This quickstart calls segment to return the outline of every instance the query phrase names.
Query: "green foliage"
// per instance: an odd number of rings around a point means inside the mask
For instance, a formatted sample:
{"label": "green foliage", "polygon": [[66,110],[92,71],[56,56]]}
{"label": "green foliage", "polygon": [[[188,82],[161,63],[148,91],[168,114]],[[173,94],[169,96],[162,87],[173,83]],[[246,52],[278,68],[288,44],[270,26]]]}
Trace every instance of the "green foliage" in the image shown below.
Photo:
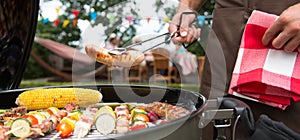
{"label": "green foliage", "polygon": [[[78,85],[91,85],[95,84],[99,85],[103,84],[105,85],[110,84],[112,83],[104,82],[91,83],[85,82],[84,83],[80,82],[75,83],[73,82],[43,82],[45,81],[39,82],[27,80],[21,81],[20,88],[29,88],[36,87],[53,86],[61,86]],[[146,85],[142,83],[131,83],[133,86],[133,84],[136,85],[155,86],[162,86],[172,88],[179,88],[188,90],[196,92],[199,92],[199,85],[189,84],[168,84],[166,85],[152,84],[149,85],[147,83]]]}
{"label": "green foliage", "polygon": [[[23,76],[23,79],[33,79],[42,77],[46,77],[53,76],[52,74],[47,71],[42,67],[31,57],[30,56]],[[41,46],[35,43],[33,43],[32,50],[36,52],[36,54],[40,54],[39,55],[44,61],[48,62],[48,58],[46,57],[51,53],[48,50]]]}
{"label": "green foliage", "polygon": [[[43,22],[44,17],[40,14],[41,19],[37,22],[36,36],[49,39],[77,48],[78,46],[73,44],[75,41],[79,41],[81,32],[79,28],[76,23],[78,19],[91,21],[89,14],[92,11],[84,9],[86,5],[91,6],[89,7],[94,8],[97,13],[100,13],[107,10],[108,8],[113,6],[121,2],[123,2],[126,0],[114,0],[104,1],[94,0],[90,1],[82,0],[59,0],[62,2],[65,12],[57,18],[61,22],[56,26],[54,26],[54,22],[50,22],[44,23]],[[23,77],[25,79],[32,79],[36,78],[53,76],[53,75],[40,66],[32,57],[30,57]],[[42,59],[50,64],[48,59],[48,55],[53,53],[38,44],[34,43],[32,48]],[[73,9],[80,11],[78,17],[75,17],[72,12]],[[69,24],[65,27],[62,26],[65,20],[69,20]],[[103,26],[108,26],[108,22]],[[101,16],[97,19],[103,19]],[[107,16],[105,19],[108,20]]]}
{"label": "green foliage", "polygon": [[207,0],[205,4],[201,7],[202,8],[198,10],[199,14],[202,14],[203,16],[204,12],[207,12],[207,14],[212,15],[214,7],[215,1],[216,0]]}
{"label": "green foliage", "polygon": [[73,85],[73,83],[69,82],[45,82],[43,81],[39,82],[33,81],[23,80],[21,83],[19,88],[27,88],[36,87],[51,86],[62,86],[69,85]]}
{"label": "green foliage", "polygon": [[[139,20],[134,20],[131,25],[124,30],[121,30],[122,25],[124,18],[130,14],[135,18],[139,19],[143,18],[139,16],[140,12],[136,5],[137,1],[144,1],[142,0],[76,0],[60,0],[63,6],[61,7],[65,12],[57,18],[61,22],[56,26],[54,26],[54,22],[50,22],[44,23],[42,22],[45,17],[39,16],[41,17],[37,24],[36,36],[53,40],[73,47],[78,48],[75,42],[78,42],[80,39],[81,32],[79,28],[76,23],[79,19],[84,20],[88,20],[91,24],[93,26],[101,23],[105,29],[105,33],[107,36],[111,33],[116,33],[122,36],[123,44],[128,43],[136,34],[136,30],[135,26],[140,24]],[[40,66],[31,58],[30,58],[24,75],[24,79],[30,79],[34,78],[52,76],[52,74],[46,71]],[[169,1],[161,0],[156,0],[155,7],[157,12],[164,12],[167,17],[172,17],[176,11],[176,7],[164,7],[165,3]],[[52,53],[43,47],[38,45],[34,43],[32,48],[42,59],[48,62],[48,55]],[[204,51],[199,44],[195,44],[187,50],[197,55],[204,55]],[[200,11],[200,14],[208,10],[210,15],[212,12],[214,0],[208,0]],[[96,12],[98,16],[97,17],[96,21],[92,21],[90,17],[90,12]],[[78,17],[75,17],[72,12],[72,10],[76,10],[80,11]],[[117,16],[114,18],[114,22],[110,22],[110,16],[116,13]],[[62,26],[64,21],[69,20],[69,24],[65,27]],[[124,7],[131,8],[129,13],[124,11]],[[163,27],[164,21],[160,20],[161,27]],[[129,6],[126,4],[132,4]]]}

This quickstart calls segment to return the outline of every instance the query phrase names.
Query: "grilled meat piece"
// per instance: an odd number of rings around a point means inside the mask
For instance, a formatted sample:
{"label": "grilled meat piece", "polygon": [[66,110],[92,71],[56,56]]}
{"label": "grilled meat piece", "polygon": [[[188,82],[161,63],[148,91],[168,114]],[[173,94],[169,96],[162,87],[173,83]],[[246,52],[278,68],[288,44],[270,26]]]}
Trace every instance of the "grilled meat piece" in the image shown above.
{"label": "grilled meat piece", "polygon": [[17,118],[21,116],[21,114],[19,113],[10,112],[6,112],[2,114],[0,114],[0,120],[3,120],[7,117],[13,118]]}
{"label": "grilled meat piece", "polygon": [[0,127],[0,139],[3,140],[9,140],[9,139],[11,135],[10,134],[6,135],[4,134],[9,131],[9,127],[1,126]]}
{"label": "grilled meat piece", "polygon": [[190,111],[184,108],[177,106],[172,105],[170,104],[159,102],[152,102],[154,103],[149,103],[146,107],[146,109],[148,112],[152,112],[151,111],[158,115],[160,116],[158,117],[165,118],[166,116],[167,113],[167,118],[165,119],[173,120],[184,116],[190,113]]}
{"label": "grilled meat piece", "polygon": [[71,103],[66,104],[64,108],[63,109],[70,113],[71,112],[74,110],[78,110],[79,109],[79,105],[73,102]]}
{"label": "grilled meat piece", "polygon": [[21,107],[16,107],[11,109],[11,112],[17,114],[18,113],[22,113],[20,114],[25,113],[27,113],[27,107],[23,106],[19,106]]}

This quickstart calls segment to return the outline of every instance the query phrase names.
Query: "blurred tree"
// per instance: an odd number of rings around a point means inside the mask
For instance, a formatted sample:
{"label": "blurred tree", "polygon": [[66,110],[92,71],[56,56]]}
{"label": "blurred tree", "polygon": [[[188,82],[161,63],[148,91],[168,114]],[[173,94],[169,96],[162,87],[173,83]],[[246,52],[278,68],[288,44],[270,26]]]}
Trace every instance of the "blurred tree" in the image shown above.
{"label": "blurred tree", "polygon": [[[129,13],[135,19],[141,19],[140,14],[141,16],[140,9],[135,5],[139,0],[88,0],[90,1],[82,0],[60,0],[63,6],[59,8],[64,11],[57,19],[58,24],[54,27],[55,21],[51,22],[43,23],[43,21],[46,17],[41,16],[41,20],[39,20],[38,27],[36,33],[37,36],[48,38],[64,44],[69,45],[75,47],[74,42],[80,40],[80,36],[81,32],[78,26],[77,27],[78,20],[87,20],[93,25],[101,23],[105,28],[106,26],[105,34],[108,35],[113,32],[118,33],[122,35],[126,38],[130,38],[134,36],[136,32],[135,25],[139,24],[139,20],[133,20],[132,24],[124,31],[120,31],[119,27],[122,23],[125,18]],[[167,3],[172,0],[156,0],[155,4],[157,13],[164,12],[167,17],[172,17],[176,11],[176,7],[163,6]],[[206,4],[198,11],[202,16],[206,12],[211,15],[213,10],[214,0],[207,0]],[[130,13],[124,12],[125,7],[130,9]],[[92,19],[92,14],[96,15],[96,20]],[[70,23],[65,26],[63,24],[67,21]],[[167,24],[161,20],[160,21],[161,24]],[[78,11],[78,15],[73,14]]]}
{"label": "blurred tree", "polygon": [[[59,15],[55,21],[46,21],[47,17],[43,17],[40,11],[40,19],[37,24],[36,36],[45,38],[53,40],[73,47],[78,48],[78,43],[76,44],[80,39],[81,32],[77,24],[79,20],[88,20],[93,26],[96,22],[92,18],[91,14],[94,13],[96,16],[99,15],[97,19],[101,19],[101,23],[105,26],[109,26],[109,19],[107,15],[110,12],[116,12],[109,9],[120,3],[128,1],[129,0],[111,0],[107,1],[103,0],[102,1],[98,0],[88,0],[90,1],[82,0],[60,0],[62,6],[57,8],[64,11],[61,15]],[[30,79],[42,77],[53,76],[51,73],[45,73],[45,70],[40,66],[37,63],[33,58],[30,58],[23,79]],[[38,44],[34,43],[32,49],[44,60],[49,63],[48,56],[51,52]],[[113,24],[117,24],[120,20],[119,16]],[[117,13],[122,12],[121,6]],[[107,30],[107,34],[112,31]]]}
{"label": "blurred tree", "polygon": [[201,9],[198,10],[199,14],[205,15],[203,14],[206,12],[208,13],[206,14],[212,15],[214,7],[215,1],[216,0],[207,0],[205,4],[203,5]]}
{"label": "blurred tree", "polygon": [[[101,19],[101,23],[105,26],[109,26],[109,18],[107,15],[111,12],[116,12],[108,9],[111,7],[113,7],[118,4],[129,0],[111,0],[107,1],[93,0],[85,1],[87,0],[59,0],[63,4],[59,8],[64,11],[61,15],[59,15],[56,21],[44,23],[43,22],[44,19],[47,18],[40,15],[41,19],[39,22],[36,34],[38,36],[54,40],[61,43],[71,46],[76,47],[73,42],[80,40],[80,36],[81,32],[77,24],[79,20],[88,20],[94,26],[95,22],[92,15],[94,14],[97,18],[97,19]],[[69,23],[65,25],[64,23]]]}
{"label": "blurred tree", "polygon": [[[128,43],[132,37],[136,35],[136,26],[140,24],[140,20],[146,17],[139,16],[143,14],[137,5],[138,2],[142,3],[143,0],[74,0],[59,0],[62,4],[60,8],[62,12],[58,15],[57,20],[53,21],[47,21],[45,16],[44,18],[40,13],[40,21],[39,19],[36,32],[36,36],[50,39],[73,47],[78,48],[78,43],[80,39],[81,32],[77,24],[79,20],[86,20],[90,22],[91,26],[101,23],[105,29],[105,33],[108,37],[110,33],[116,33],[122,36],[123,42]],[[43,69],[36,62],[30,58],[24,77],[25,79],[36,78],[40,77],[51,76],[51,73],[45,73]],[[176,10],[176,6],[165,6],[173,0],[155,0],[156,12],[159,13],[164,13],[165,16],[171,18],[175,14]],[[37,52],[45,61],[49,61],[47,57],[50,53],[48,50],[34,43],[33,50]],[[209,0],[198,13],[203,14],[205,10],[210,14],[212,13],[214,0]],[[188,50],[198,55],[203,55],[203,51],[197,44],[190,47]],[[128,15],[132,16],[133,20],[125,29],[121,30],[124,21]],[[167,22],[163,20],[158,20],[162,28]]]}

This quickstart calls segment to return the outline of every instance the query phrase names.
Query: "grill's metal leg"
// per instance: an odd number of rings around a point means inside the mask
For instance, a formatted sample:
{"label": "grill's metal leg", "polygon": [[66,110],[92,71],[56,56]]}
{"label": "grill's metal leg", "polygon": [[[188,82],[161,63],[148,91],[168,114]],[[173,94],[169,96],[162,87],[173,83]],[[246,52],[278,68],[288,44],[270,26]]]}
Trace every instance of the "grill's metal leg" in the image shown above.
{"label": "grill's metal leg", "polygon": [[225,132],[225,128],[221,128],[217,129],[217,137],[213,139],[218,140],[227,140],[226,133]]}
{"label": "grill's metal leg", "polygon": [[231,123],[230,119],[225,119],[221,120],[214,120],[214,125],[216,132],[213,133],[216,133],[216,137],[213,139],[218,140],[227,140],[226,133],[226,129],[229,128],[230,128],[231,124]]}
{"label": "grill's metal leg", "polygon": [[226,135],[226,130],[231,128],[231,119],[235,118],[236,117],[234,111],[234,109],[219,109],[219,107],[217,101],[218,100],[210,99],[212,100],[208,100],[208,102],[207,109],[203,112],[201,121],[210,121],[214,123],[214,139],[217,140],[227,140],[228,138]]}

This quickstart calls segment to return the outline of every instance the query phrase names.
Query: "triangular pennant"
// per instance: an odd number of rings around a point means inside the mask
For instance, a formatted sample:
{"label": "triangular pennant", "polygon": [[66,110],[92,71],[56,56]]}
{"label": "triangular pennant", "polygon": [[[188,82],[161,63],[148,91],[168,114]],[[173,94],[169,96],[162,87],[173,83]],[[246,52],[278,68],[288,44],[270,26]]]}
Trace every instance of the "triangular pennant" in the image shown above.
{"label": "triangular pennant", "polygon": [[165,18],[164,19],[164,23],[167,23],[171,20],[167,17]]}
{"label": "triangular pennant", "polygon": [[197,17],[200,27],[202,27],[204,25],[206,17],[204,16],[199,16]]}
{"label": "triangular pennant", "polygon": [[45,24],[49,22],[49,18],[46,18],[42,20],[42,24]]}
{"label": "triangular pennant", "polygon": [[96,20],[97,16],[97,12],[91,12],[90,15],[91,20],[94,21]]}
{"label": "triangular pennant", "polygon": [[57,14],[59,14],[60,10],[60,8],[58,7],[56,8],[55,9]]}
{"label": "triangular pennant", "polygon": [[64,28],[68,25],[70,21],[69,20],[65,20],[63,23],[62,27]]}
{"label": "triangular pennant", "polygon": [[79,10],[73,9],[71,10],[72,14],[76,17],[74,18],[77,18],[79,14]]}
{"label": "triangular pennant", "polygon": [[75,18],[73,21],[73,27],[76,27],[78,22],[77,18],[76,20]]}
{"label": "triangular pennant", "polygon": [[59,18],[58,20],[57,18],[54,22],[54,26],[57,27],[60,22]]}
{"label": "triangular pennant", "polygon": [[133,17],[131,16],[127,16],[126,18],[130,24],[133,20]]}
{"label": "triangular pennant", "polygon": [[115,16],[113,14],[111,17],[110,15],[109,21],[110,23],[114,23],[115,19]]}
{"label": "triangular pennant", "polygon": [[149,16],[147,19],[148,24],[150,22],[151,18]]}

